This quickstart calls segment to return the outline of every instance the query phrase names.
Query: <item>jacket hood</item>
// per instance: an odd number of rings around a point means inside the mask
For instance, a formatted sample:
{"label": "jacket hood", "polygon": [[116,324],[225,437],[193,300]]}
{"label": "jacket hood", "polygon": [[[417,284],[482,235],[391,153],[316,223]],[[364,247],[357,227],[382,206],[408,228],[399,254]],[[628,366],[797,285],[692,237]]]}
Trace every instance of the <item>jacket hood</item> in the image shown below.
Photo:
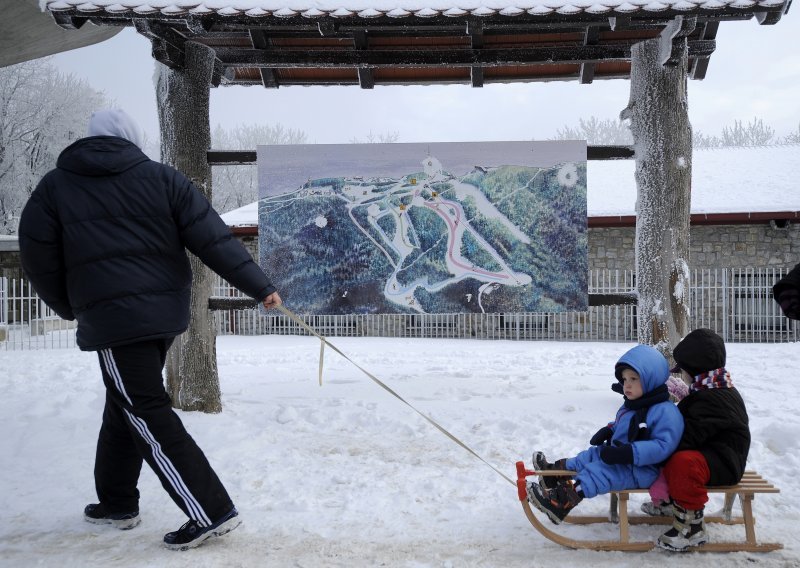
{"label": "jacket hood", "polygon": [[642,383],[643,393],[647,393],[666,383],[670,375],[668,362],[664,356],[653,347],[645,345],[638,345],[624,354],[617,362],[615,370],[615,374],[620,381],[621,370],[626,366],[631,368],[639,374]]}
{"label": "jacket hood", "polygon": [[68,146],[60,155],[57,161],[57,167],[80,175],[91,176],[105,176],[118,174],[150,159],[133,143],[126,139],[113,136],[94,136],[81,139]]}
{"label": "jacket hood", "polygon": [[111,136],[123,138],[132,142],[141,149],[143,146],[143,134],[137,123],[122,109],[104,109],[93,112],[90,119],[87,130],[87,136]]}

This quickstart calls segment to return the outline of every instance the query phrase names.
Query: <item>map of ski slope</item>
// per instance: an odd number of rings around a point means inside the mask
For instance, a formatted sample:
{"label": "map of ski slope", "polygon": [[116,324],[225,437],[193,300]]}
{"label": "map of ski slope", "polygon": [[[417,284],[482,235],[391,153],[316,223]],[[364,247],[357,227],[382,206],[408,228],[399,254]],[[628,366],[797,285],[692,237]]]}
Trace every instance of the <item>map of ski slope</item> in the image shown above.
{"label": "map of ski slope", "polygon": [[293,190],[263,197],[260,203],[263,262],[288,305],[300,313],[319,314],[367,313],[439,313],[586,310],[586,235],[585,162],[567,162],[548,168],[509,165],[475,168],[459,177],[448,172],[434,155],[425,155],[403,175],[370,177],[355,175],[310,178]]}

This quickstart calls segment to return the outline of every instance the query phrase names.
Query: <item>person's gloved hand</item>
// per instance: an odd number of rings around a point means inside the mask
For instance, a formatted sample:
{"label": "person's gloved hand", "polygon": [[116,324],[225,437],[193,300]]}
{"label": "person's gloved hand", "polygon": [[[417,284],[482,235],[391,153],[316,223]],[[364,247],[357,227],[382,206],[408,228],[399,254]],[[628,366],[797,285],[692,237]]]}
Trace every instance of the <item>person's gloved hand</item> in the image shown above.
{"label": "person's gloved hand", "polygon": [[622,444],[618,442],[616,446],[604,446],[600,448],[600,457],[602,461],[610,465],[619,464],[633,464],[633,450],[631,444]]}
{"label": "person's gloved hand", "polygon": [[613,435],[613,431],[610,427],[606,426],[599,430],[592,436],[590,440],[590,444],[594,446],[599,446],[605,443],[610,441]]}

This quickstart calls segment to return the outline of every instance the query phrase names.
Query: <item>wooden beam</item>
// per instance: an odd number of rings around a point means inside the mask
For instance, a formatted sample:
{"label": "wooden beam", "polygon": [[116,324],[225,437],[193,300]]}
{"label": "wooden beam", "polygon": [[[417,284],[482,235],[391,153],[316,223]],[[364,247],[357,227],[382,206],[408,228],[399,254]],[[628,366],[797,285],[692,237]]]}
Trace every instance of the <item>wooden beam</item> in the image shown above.
{"label": "wooden beam", "polygon": [[210,166],[233,165],[253,165],[257,163],[257,151],[229,151],[209,150],[207,153],[207,161]]}
{"label": "wooden beam", "polygon": [[[230,165],[247,165],[256,164],[257,160],[257,152],[253,150],[235,150],[231,151],[225,150],[212,150],[207,151],[207,158],[209,165],[215,166]],[[634,150],[632,146],[621,146],[591,145],[587,147],[587,160],[596,161],[623,159],[632,159],[635,155]]]}
{"label": "wooden beam", "polygon": [[326,20],[317,22],[317,29],[320,36],[325,37],[334,37],[339,35],[339,26],[338,22],[333,22],[329,20]]}
{"label": "wooden beam", "polygon": [[595,145],[589,145],[587,148],[587,160],[592,161],[616,160],[623,159],[631,159],[635,158],[634,146]]}
{"label": "wooden beam", "polygon": [[470,73],[471,85],[475,88],[479,88],[484,86],[484,75],[483,68],[478,66],[474,66],[470,68]]}
{"label": "wooden beam", "polygon": [[778,11],[771,11],[759,12],[755,13],[755,17],[760,25],[773,25],[777,23],[782,18],[783,12],[782,10]]}
{"label": "wooden beam", "polygon": [[[253,48],[264,50],[269,49],[270,43],[268,38],[265,32],[261,30],[251,29],[250,32],[250,37]],[[260,71],[262,85],[266,88],[278,88],[279,86],[276,74],[274,70],[269,68],[261,68]]]}
{"label": "wooden beam", "polygon": [[614,60],[627,61],[630,57],[630,45],[566,47],[543,47],[516,49],[479,49],[407,50],[337,50],[311,49],[302,51],[278,49],[267,51],[230,48],[217,48],[217,55],[225,65],[239,67],[310,68],[355,67],[442,67],[501,66],[540,63]]}
{"label": "wooden beam", "polygon": [[[372,69],[367,67],[361,67],[357,69],[359,84],[362,89],[373,89],[375,85],[374,75]],[[358,51],[364,51],[368,49],[369,43],[366,30],[358,30],[353,33],[353,42],[354,48]]]}
{"label": "wooden beam", "polygon": [[[690,73],[691,78],[697,80],[701,80],[705,78],[710,61],[710,56],[704,57],[694,57],[694,61]],[[719,26],[719,21],[709,21],[704,24],[698,39],[710,41],[715,41]]]}
{"label": "wooden beam", "polygon": [[211,80],[211,87],[218,87],[222,82],[225,77],[225,68],[218,59],[215,59],[212,71]]}
{"label": "wooden beam", "polygon": [[659,47],[661,64],[667,66],[673,66],[681,62],[685,52],[686,37],[693,32],[697,24],[697,16],[688,17],[678,16],[662,30],[659,36]]}
{"label": "wooden beam", "polygon": [[[637,301],[637,297],[635,293],[622,293],[618,294],[589,294],[589,306],[609,306],[636,305]],[[215,298],[211,297],[208,302],[208,308],[211,310],[230,310],[253,309],[257,308],[259,304],[256,300],[249,298]]]}
{"label": "wooden beam", "polygon": [[358,76],[359,86],[363,89],[373,89],[375,85],[374,75],[372,69],[368,68],[358,68],[357,72]]}
{"label": "wooden beam", "polygon": [[479,49],[483,47],[484,28],[481,20],[477,19],[472,19],[467,21],[466,32],[471,41],[471,47],[474,49]]}
{"label": "wooden beam", "polygon": [[[555,63],[575,63],[609,61],[629,61],[632,45],[628,44],[606,44],[591,46],[554,46],[518,48],[417,50],[357,49],[341,50],[313,49],[301,50],[272,47],[268,50],[216,47],[217,57],[227,66],[250,68],[342,68],[365,67],[388,68],[397,66],[406,67],[492,67]],[[697,56],[711,55],[715,47],[715,41],[690,41],[690,54]]]}
{"label": "wooden beam", "polygon": [[217,298],[213,297],[208,299],[208,309],[213,311],[220,310],[233,310],[254,309],[258,307],[259,302],[251,298]]}
{"label": "wooden beam", "polygon": [[184,47],[187,39],[169,26],[155,21],[142,18],[134,18],[133,23],[135,28],[138,33],[151,40],[153,57],[163,64],[173,69],[181,69],[184,67],[185,57]]}
{"label": "wooden beam", "polygon": [[[368,29],[372,32],[405,30],[414,34],[453,30],[459,28],[463,31],[468,21],[477,19],[470,14],[454,17],[441,15],[428,18],[412,16],[400,18],[381,16],[373,18],[362,18],[357,16],[338,18],[330,16],[308,17],[299,14],[291,17],[255,17],[243,15],[235,16],[215,16],[219,26],[228,30],[258,28],[274,31],[311,30],[318,33],[319,27],[333,29],[349,34],[355,29]],[[556,14],[538,15],[522,14],[514,16],[499,14],[478,17],[487,32],[500,32],[516,34],[525,29],[529,34],[532,29],[555,32],[580,31],[588,25],[608,26],[610,18],[605,13],[595,14],[584,12],[576,14]],[[672,17],[685,13],[679,10],[665,10],[657,12],[636,12],[634,17],[618,12],[614,18],[617,29],[661,29]],[[715,18],[736,18],[744,20],[751,18],[752,11],[727,12],[710,9],[702,11]],[[771,8],[761,8],[767,12]]]}
{"label": "wooden beam", "polygon": [[[471,19],[467,21],[466,32],[470,39],[470,45],[473,50],[478,50],[482,49],[484,45],[483,24],[481,20],[477,19]],[[470,69],[470,80],[473,88],[481,88],[484,84],[484,72],[482,67],[473,65]]]}
{"label": "wooden beam", "polygon": [[[594,81],[595,63],[591,62],[582,62],[579,74],[579,80],[581,84],[590,84]],[[597,44],[599,40],[599,28],[594,26],[586,27],[583,44],[584,46]]]}
{"label": "wooden beam", "polygon": [[80,17],[69,15],[63,12],[58,11],[56,12],[52,12],[53,19],[62,29],[79,29],[88,21],[88,17]]}
{"label": "wooden beam", "polygon": [[187,28],[190,31],[195,35],[204,36],[208,35],[213,26],[213,21],[205,17],[189,14],[184,21]]}
{"label": "wooden beam", "polygon": [[588,305],[591,306],[636,305],[638,301],[638,297],[636,293],[621,293],[619,294],[589,294],[589,301]]}
{"label": "wooden beam", "polygon": [[613,17],[608,17],[607,21],[609,26],[612,31],[617,31],[617,29],[629,29],[631,24],[631,18],[627,16],[611,16]]}

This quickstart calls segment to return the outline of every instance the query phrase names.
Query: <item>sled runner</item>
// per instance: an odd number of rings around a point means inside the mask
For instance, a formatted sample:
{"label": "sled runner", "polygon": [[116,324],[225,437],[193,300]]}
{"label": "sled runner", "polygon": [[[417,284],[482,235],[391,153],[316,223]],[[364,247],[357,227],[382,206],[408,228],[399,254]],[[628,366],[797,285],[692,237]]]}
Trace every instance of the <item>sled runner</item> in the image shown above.
{"label": "sled runner", "polygon": [[[548,528],[535,516],[527,499],[527,476],[567,476],[576,475],[574,471],[561,470],[535,471],[526,469],[522,461],[516,463],[518,496],[527,517],[536,530],[551,541],[569,548],[616,551],[646,551],[655,547],[655,535],[652,541],[630,541],[629,525],[654,525],[661,524],[668,525],[672,523],[672,516],[628,515],[629,496],[633,493],[647,493],[648,489],[633,489],[610,493],[610,510],[608,516],[592,516],[571,514],[563,520],[567,523],[577,524],[616,523],[620,526],[618,539],[602,540],[582,540],[569,538]],[[739,483],[733,486],[707,487],[709,493],[725,493],[725,501],[721,514],[704,516],[706,523],[719,523],[729,525],[744,525],[745,541],[733,541],[711,542],[687,550],[699,552],[732,552],[736,551],[767,552],[782,549],[782,543],[760,543],[756,541],[752,503],[756,493],[780,493],[779,489],[766,481],[757,472],[747,471]],[[733,506],[737,494],[741,502],[742,516],[734,516]]]}

